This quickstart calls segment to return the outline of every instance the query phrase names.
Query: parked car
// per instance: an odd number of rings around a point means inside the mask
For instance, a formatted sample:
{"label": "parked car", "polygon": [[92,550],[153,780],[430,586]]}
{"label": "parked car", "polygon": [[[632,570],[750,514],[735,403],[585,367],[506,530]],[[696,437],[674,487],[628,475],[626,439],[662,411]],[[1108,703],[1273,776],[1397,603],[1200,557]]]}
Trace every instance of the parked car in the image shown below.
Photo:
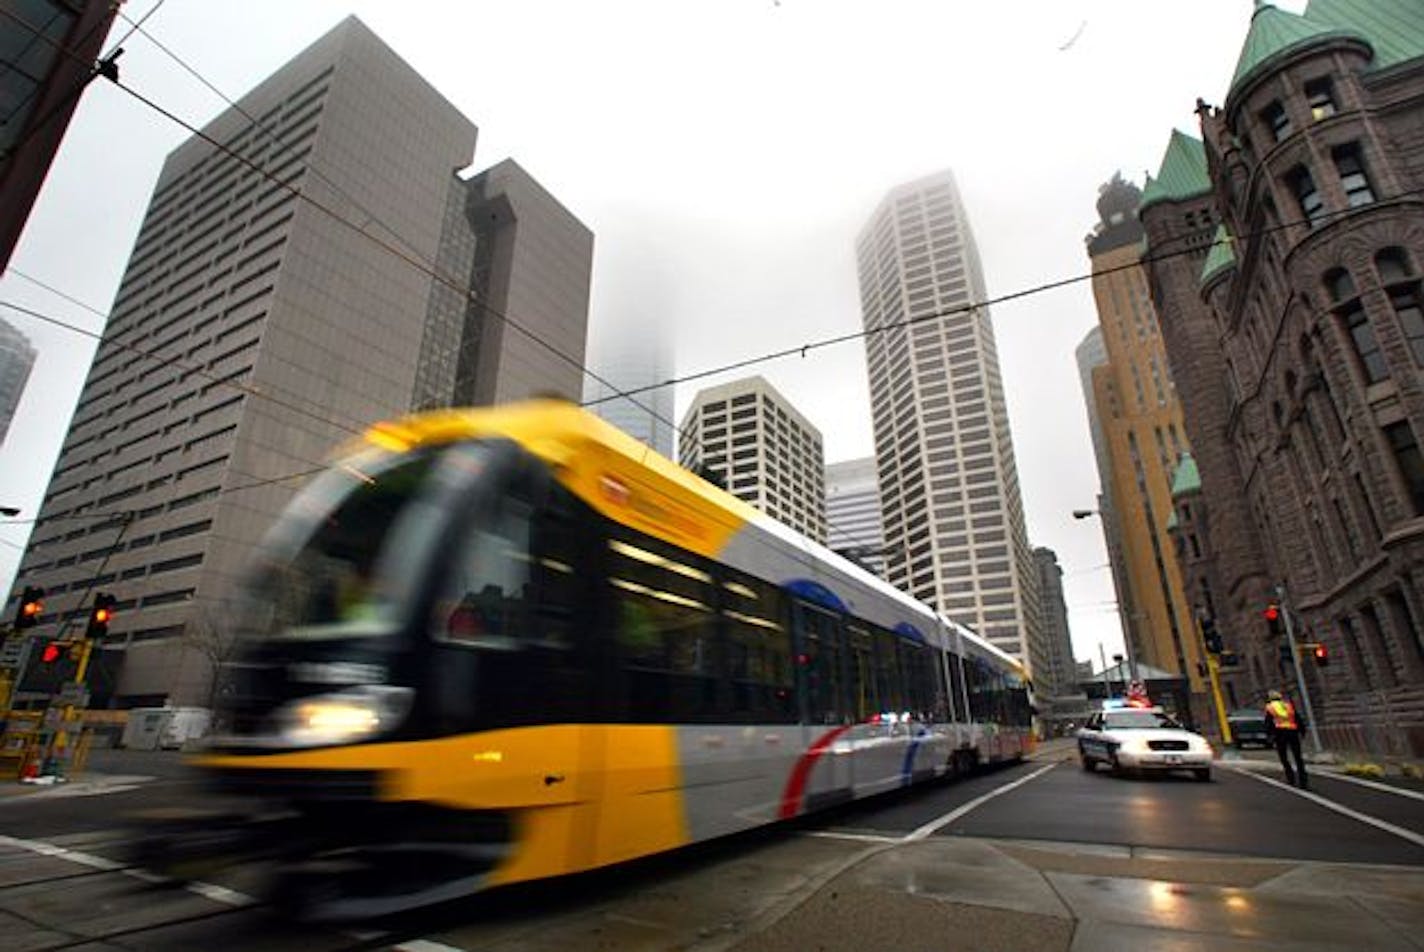
{"label": "parked car", "polygon": [[1128,770],[1189,771],[1200,781],[1211,780],[1212,747],[1204,737],[1183,728],[1159,707],[1126,707],[1105,710],[1091,716],[1077,737],[1083,770],[1094,772],[1098,764],[1106,764],[1117,774]]}
{"label": "parked car", "polygon": [[1238,748],[1255,745],[1269,748],[1272,744],[1264,711],[1257,709],[1240,709],[1229,713],[1228,720],[1233,744]]}

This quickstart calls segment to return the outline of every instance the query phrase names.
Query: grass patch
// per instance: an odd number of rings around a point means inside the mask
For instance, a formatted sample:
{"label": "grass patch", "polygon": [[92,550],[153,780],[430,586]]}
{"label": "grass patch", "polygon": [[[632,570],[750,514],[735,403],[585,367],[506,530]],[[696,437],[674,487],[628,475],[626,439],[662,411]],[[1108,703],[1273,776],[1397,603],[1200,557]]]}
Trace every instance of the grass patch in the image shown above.
{"label": "grass patch", "polygon": [[1350,776],[1369,779],[1381,779],[1385,773],[1383,768],[1378,764],[1362,762],[1360,763],[1346,763],[1342,768],[1343,772]]}

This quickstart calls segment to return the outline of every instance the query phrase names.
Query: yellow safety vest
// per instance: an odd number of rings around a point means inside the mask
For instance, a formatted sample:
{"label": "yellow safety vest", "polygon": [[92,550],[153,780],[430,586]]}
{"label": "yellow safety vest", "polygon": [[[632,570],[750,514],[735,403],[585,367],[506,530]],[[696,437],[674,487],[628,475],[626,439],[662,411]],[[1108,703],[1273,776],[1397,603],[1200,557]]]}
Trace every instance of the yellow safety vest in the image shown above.
{"label": "yellow safety vest", "polygon": [[1288,701],[1270,701],[1266,706],[1267,713],[1271,718],[1275,728],[1279,730],[1298,730],[1298,725],[1293,704]]}

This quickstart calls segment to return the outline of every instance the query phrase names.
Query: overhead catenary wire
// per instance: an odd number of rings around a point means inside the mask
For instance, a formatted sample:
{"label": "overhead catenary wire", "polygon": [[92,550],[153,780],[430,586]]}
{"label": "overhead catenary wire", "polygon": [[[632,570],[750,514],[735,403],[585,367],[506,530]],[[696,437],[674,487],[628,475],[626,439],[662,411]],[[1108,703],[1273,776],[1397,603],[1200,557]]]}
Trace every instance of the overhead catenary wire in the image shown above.
{"label": "overhead catenary wire", "polygon": [[[1173,257],[1203,253],[1200,246],[1151,254],[1133,262],[1046,282],[1006,294],[872,328],[828,337],[732,362],[641,387],[625,390],[618,388],[505,313],[481,300],[473,289],[454,281],[417,255],[410,254],[347,219],[288,182],[280,179],[122,81],[112,72],[105,77],[138,101],[307,203],[480,306],[482,310],[614,392],[583,404],[589,406],[623,398],[685,437],[689,435],[679,425],[633,398],[644,393],[796,355],[805,356],[811,351],[952,316],[1046,292]],[[1288,227],[1314,222],[1298,218],[1234,237],[1239,242]],[[1174,238],[1173,242],[1193,240],[1209,232],[1211,227]],[[142,35],[175,59],[180,59],[143,30]],[[182,66],[215,92],[219,92],[190,66]],[[1343,209],[1317,216],[1326,219],[1357,210]],[[1418,194],[1423,188],[1390,197],[1396,199]],[[368,216],[392,234],[396,233],[369,212]],[[128,33],[141,29],[142,20]],[[843,535],[850,536],[838,527],[830,526]],[[223,95],[229,105],[237,105]]]}

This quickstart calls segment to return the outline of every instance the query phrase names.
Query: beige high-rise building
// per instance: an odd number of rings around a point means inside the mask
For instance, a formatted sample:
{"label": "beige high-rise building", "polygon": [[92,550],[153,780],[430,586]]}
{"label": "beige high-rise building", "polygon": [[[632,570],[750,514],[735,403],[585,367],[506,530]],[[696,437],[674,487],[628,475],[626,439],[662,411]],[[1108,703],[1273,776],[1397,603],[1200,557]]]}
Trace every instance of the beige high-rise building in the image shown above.
{"label": "beige high-rise building", "polygon": [[946,171],[893,188],[858,235],[857,253],[889,582],[971,628],[1033,669],[1047,664],[1047,652],[1038,637],[1037,574],[1029,547],[992,322],[986,307],[967,307],[986,298],[979,258],[953,175]]}
{"label": "beige high-rise building", "polygon": [[1139,265],[1143,231],[1135,216],[1140,190],[1117,176],[1100,190],[1098,208],[1101,219],[1086,241],[1093,272],[1093,288],[1107,360],[1091,369],[1093,409],[1104,437],[1105,452],[1099,454],[1100,476],[1112,518],[1102,521],[1110,548],[1122,552],[1119,604],[1139,662],[1189,676],[1194,694],[1206,690],[1197,668],[1202,655],[1191,604],[1183,589],[1182,576],[1168,528],[1173,516],[1171,488],[1178,464],[1190,450],[1144,271]]}
{"label": "beige high-rise building", "polygon": [[765,378],[754,376],[699,391],[680,424],[679,457],[681,464],[720,483],[734,495],[820,543],[826,542],[824,450],[820,431],[807,420]]}

